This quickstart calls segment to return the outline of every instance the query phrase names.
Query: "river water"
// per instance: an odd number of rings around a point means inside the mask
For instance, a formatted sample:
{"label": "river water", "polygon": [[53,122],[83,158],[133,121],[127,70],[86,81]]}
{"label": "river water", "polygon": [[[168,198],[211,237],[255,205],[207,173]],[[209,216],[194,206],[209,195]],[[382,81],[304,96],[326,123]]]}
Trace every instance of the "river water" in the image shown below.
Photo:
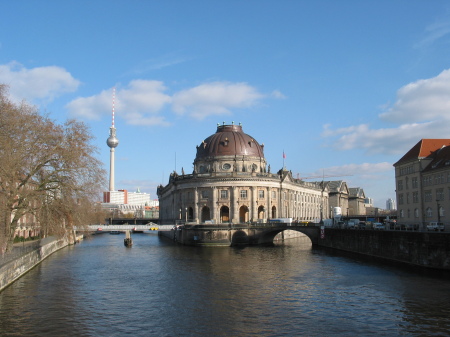
{"label": "river water", "polygon": [[205,248],[180,246],[153,234],[135,234],[133,248],[123,246],[123,235],[111,235],[105,233],[58,251],[0,293],[0,336],[368,336],[450,336],[450,279],[444,275],[434,275],[365,259],[313,248],[308,238],[291,239],[273,247],[214,247]]}

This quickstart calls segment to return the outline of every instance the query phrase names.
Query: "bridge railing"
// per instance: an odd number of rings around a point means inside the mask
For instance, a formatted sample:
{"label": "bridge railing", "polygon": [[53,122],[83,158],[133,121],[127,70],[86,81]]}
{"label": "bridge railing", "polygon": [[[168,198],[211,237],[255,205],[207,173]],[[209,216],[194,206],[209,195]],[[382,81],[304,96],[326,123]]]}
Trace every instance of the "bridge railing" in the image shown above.
{"label": "bridge railing", "polygon": [[299,223],[291,223],[293,224],[285,223],[258,223],[238,224],[222,223],[220,224],[178,224],[170,229],[188,229],[211,230],[216,230],[231,229],[235,230],[239,229],[243,229],[272,228],[283,228],[285,229],[303,227],[301,228],[308,227],[316,227],[321,225],[317,224],[313,226],[311,224]]}

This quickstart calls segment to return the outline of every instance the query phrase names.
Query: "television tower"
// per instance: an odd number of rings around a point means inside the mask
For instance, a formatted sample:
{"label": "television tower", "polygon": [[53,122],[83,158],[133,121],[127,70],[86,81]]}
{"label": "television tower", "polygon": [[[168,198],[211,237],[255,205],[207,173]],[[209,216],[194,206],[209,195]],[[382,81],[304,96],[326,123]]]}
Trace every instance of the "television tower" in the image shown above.
{"label": "television tower", "polygon": [[109,136],[107,140],[107,144],[110,149],[110,168],[109,187],[109,191],[114,191],[114,163],[115,159],[114,158],[115,148],[118,146],[119,142],[117,138],[116,137],[116,130],[114,125],[115,105],[115,88],[113,88],[112,112],[112,126],[110,127],[110,131]]}

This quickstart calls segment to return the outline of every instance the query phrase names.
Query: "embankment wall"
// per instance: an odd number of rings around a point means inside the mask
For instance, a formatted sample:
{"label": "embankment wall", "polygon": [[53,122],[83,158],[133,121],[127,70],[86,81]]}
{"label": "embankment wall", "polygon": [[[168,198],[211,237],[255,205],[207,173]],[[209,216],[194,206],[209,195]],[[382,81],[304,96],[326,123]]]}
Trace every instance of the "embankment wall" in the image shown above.
{"label": "embankment wall", "polygon": [[354,230],[334,229],[326,228],[324,231],[324,237],[319,239],[318,245],[339,250],[372,256],[419,266],[439,269],[450,270],[450,233],[434,232],[383,231],[367,230]]}
{"label": "embankment wall", "polygon": [[[70,242],[66,239],[57,239],[54,237],[49,237],[41,240],[41,245],[37,249],[25,254],[22,256],[0,267],[0,291],[2,290],[41,262],[50,255],[60,249],[74,242]],[[82,239],[82,236],[78,236],[75,241]]]}

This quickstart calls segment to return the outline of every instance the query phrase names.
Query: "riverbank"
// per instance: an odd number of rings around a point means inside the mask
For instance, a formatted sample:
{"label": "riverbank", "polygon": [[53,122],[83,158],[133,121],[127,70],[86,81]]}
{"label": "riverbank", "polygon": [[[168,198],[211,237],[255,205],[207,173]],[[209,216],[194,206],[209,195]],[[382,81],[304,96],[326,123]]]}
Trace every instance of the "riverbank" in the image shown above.
{"label": "riverbank", "polygon": [[58,239],[54,237],[48,237],[43,239],[38,242],[32,242],[28,243],[30,250],[28,251],[18,249],[25,252],[22,254],[17,256],[13,259],[0,266],[0,291],[1,291],[23,275],[40,263],[46,258],[55,252],[69,245],[77,242],[83,238],[83,236],[76,236],[75,241],[64,239]]}

